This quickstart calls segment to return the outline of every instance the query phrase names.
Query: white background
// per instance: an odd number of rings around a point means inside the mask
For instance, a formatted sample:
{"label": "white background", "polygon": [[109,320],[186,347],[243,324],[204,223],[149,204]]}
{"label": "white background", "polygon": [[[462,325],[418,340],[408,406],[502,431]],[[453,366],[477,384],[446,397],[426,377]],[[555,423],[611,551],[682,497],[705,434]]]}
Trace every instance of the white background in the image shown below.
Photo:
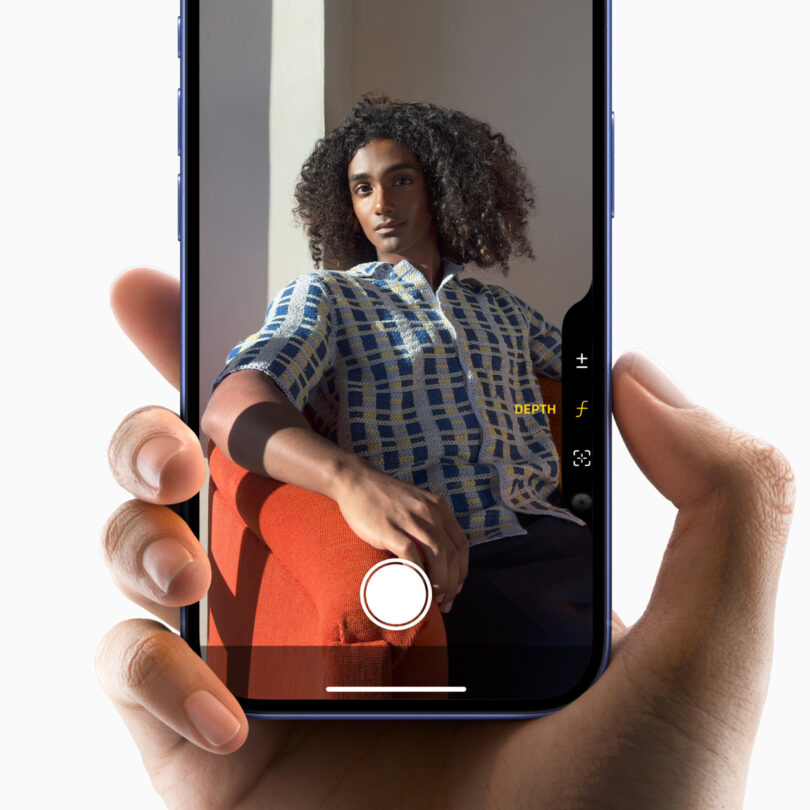
{"label": "white background", "polygon": [[[3,573],[2,736],[15,750],[0,786],[0,804],[15,807],[160,808],[129,735],[94,679],[93,662],[97,642],[116,621],[139,614],[112,586],[98,551],[99,527],[125,495],[108,477],[105,459],[107,440],[121,417],[136,406],[152,402],[176,407],[177,397],[118,331],[106,303],[111,280],[125,266],[144,262],[177,272],[179,256],[175,233],[176,4],[165,0],[50,2],[5,4],[0,32],[2,239],[2,344],[6,353],[2,421]],[[807,770],[808,519],[802,490],[809,462],[807,404],[810,178],[808,100],[810,8],[800,0],[755,2],[617,0],[614,12],[614,104],[617,116],[614,314],[614,353],[643,346],[667,368],[695,400],[782,448],[794,464],[799,484],[799,501],[778,600],[775,660],[770,692],[750,769],[746,809],[810,806]],[[674,514],[634,468],[617,436],[615,447],[615,605],[628,623],[643,611]]]}

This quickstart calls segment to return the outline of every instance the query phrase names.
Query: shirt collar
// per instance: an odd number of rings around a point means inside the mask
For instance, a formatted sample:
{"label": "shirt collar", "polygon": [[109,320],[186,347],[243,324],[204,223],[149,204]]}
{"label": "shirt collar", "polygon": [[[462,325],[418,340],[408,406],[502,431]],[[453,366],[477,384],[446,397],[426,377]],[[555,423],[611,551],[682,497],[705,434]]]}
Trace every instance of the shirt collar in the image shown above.
{"label": "shirt collar", "polygon": [[[370,263],[367,267],[370,276],[377,278],[395,279],[418,285],[428,285],[427,280],[421,271],[404,259],[394,265],[383,262]],[[464,265],[457,265],[446,259],[442,259],[442,278],[437,290],[441,288],[462,271]]]}

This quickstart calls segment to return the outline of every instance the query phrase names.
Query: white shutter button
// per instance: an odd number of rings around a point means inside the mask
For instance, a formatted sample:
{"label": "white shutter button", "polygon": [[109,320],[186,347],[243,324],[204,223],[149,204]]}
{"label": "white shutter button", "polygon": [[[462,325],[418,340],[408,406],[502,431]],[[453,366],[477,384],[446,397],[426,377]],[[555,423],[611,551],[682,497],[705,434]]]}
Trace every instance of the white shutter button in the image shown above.
{"label": "white shutter button", "polygon": [[380,627],[391,630],[403,630],[414,626],[426,616],[431,605],[432,591],[428,577],[421,568],[408,560],[400,559],[389,559],[378,563],[368,570],[361,583],[360,592],[361,606],[370,620]]}

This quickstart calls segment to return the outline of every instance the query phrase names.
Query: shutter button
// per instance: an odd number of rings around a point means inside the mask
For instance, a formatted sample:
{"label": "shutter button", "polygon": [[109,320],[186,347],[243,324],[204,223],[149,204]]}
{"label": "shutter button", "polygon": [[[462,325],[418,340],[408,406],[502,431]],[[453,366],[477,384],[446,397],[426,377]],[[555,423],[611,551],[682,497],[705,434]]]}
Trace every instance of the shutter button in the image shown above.
{"label": "shutter button", "polygon": [[432,596],[432,591],[428,577],[421,568],[408,560],[400,559],[388,559],[374,565],[364,576],[360,589],[361,606],[370,620],[381,628],[392,630],[404,630],[414,626],[426,616],[430,607]]}

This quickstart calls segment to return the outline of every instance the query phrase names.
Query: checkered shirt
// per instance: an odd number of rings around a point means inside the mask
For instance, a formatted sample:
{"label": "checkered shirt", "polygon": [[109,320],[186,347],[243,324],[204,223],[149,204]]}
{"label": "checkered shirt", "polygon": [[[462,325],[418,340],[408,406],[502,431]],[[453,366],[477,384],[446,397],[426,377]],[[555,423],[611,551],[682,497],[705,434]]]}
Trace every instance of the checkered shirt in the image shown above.
{"label": "checkered shirt", "polygon": [[501,287],[458,276],[462,267],[445,262],[443,279],[436,292],[418,269],[403,260],[394,266],[380,262],[367,263],[346,271],[318,271],[297,277],[274,298],[267,311],[263,328],[234,347],[214,385],[236,370],[258,369],[270,376],[317,431],[346,450],[366,458],[381,471],[444,497],[472,545],[507,536],[526,534],[514,512],[551,515],[582,523],[569,512],[548,502],[558,483],[559,462],[545,414],[516,415],[516,404],[542,403],[542,394],[534,372],[557,379],[561,373],[561,336],[559,330],[517,297]]}

